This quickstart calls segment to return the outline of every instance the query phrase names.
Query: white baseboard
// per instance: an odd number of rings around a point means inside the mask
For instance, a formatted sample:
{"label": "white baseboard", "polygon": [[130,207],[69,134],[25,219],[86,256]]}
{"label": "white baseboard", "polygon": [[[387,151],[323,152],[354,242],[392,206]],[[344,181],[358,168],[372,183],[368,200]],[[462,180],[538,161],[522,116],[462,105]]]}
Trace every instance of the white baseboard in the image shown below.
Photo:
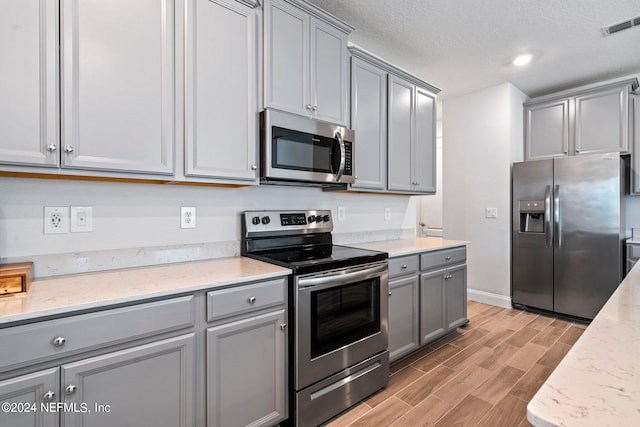
{"label": "white baseboard", "polygon": [[470,301],[471,300],[505,308],[512,308],[511,300],[510,296],[506,296],[473,289],[467,289],[467,296]]}

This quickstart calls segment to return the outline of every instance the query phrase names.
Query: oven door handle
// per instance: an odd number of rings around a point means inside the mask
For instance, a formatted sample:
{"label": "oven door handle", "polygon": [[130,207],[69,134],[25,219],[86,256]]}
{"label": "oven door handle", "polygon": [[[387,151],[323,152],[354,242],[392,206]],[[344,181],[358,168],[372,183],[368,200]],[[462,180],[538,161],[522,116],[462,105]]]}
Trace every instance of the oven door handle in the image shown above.
{"label": "oven door handle", "polygon": [[298,279],[298,288],[306,288],[310,287],[323,288],[332,287],[341,284],[355,282],[368,279],[377,276],[386,271],[388,271],[388,265],[386,263],[370,267],[368,267],[354,271],[351,269],[339,271],[341,272],[318,276]]}

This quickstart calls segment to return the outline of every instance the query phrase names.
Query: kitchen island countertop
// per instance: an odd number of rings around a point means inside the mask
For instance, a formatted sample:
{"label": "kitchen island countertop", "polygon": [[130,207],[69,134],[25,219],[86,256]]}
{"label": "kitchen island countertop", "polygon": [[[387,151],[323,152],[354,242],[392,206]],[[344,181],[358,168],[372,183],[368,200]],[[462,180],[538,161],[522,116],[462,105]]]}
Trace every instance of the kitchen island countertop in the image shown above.
{"label": "kitchen island countertop", "polygon": [[394,257],[414,254],[436,250],[458,247],[467,245],[470,242],[464,241],[450,240],[434,237],[417,237],[415,238],[405,239],[373,242],[348,245],[364,249],[383,251],[388,253],[390,257]]}
{"label": "kitchen island countertop", "polygon": [[34,280],[27,294],[8,296],[0,298],[0,327],[13,322],[34,320],[46,316],[65,315],[79,310],[98,309],[112,305],[121,304],[215,288],[240,283],[282,277],[292,273],[289,269],[244,257],[226,258],[105,271],[44,278]]}
{"label": "kitchen island countertop", "polygon": [[637,265],[627,276],[571,349],[529,403],[527,409],[527,418],[534,426],[574,426],[587,427],[640,425],[640,266]]}

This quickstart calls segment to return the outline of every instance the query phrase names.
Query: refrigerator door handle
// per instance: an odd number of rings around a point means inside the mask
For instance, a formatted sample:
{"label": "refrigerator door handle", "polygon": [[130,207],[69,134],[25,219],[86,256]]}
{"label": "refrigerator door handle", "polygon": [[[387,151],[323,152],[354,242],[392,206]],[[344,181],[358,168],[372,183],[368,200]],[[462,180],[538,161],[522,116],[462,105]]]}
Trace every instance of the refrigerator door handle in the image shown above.
{"label": "refrigerator door handle", "polygon": [[560,210],[560,186],[555,184],[554,191],[554,204],[553,208],[554,214],[553,212],[554,220],[554,232],[555,248],[561,248],[562,239],[561,233]]}
{"label": "refrigerator door handle", "polygon": [[551,186],[547,184],[545,192],[545,222],[544,226],[545,230],[545,244],[548,249],[551,245]]}

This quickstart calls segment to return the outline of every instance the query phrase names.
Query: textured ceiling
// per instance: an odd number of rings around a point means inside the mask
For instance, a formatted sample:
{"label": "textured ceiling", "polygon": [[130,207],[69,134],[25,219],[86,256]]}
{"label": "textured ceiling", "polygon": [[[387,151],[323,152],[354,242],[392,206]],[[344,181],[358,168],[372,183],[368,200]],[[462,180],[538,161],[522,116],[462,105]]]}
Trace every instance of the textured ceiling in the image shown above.
{"label": "textured ceiling", "polygon": [[[509,81],[531,97],[590,83],[640,73],[640,26],[609,36],[603,36],[602,28],[630,18],[640,16],[640,0],[309,0],[314,4],[347,22],[357,29],[350,35],[350,41],[442,89],[441,98],[451,97]],[[531,51],[535,56],[533,62],[525,68],[516,68],[509,62],[518,52]]]}

